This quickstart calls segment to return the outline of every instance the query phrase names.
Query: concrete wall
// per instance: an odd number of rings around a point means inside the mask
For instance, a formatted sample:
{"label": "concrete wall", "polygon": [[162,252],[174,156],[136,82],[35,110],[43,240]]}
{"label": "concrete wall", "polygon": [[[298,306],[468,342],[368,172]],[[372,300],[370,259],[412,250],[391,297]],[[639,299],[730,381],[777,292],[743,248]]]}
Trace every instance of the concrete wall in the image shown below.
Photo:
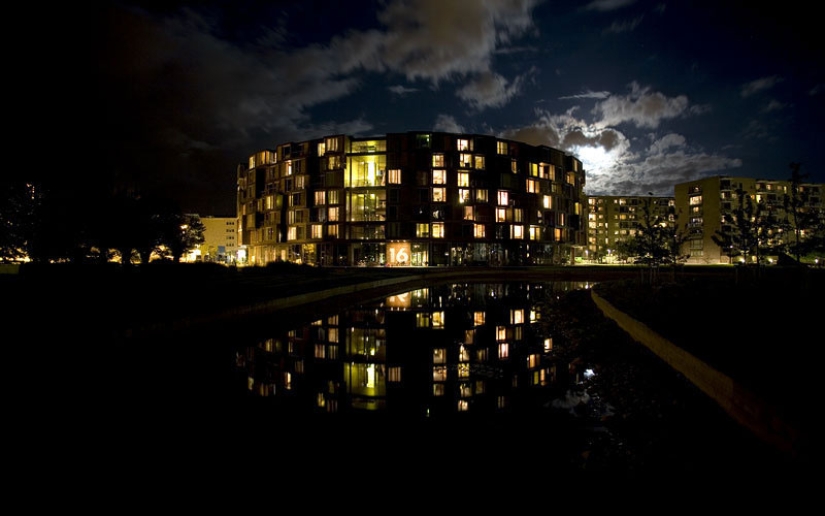
{"label": "concrete wall", "polygon": [[591,289],[591,297],[604,315],[614,321],[635,340],[645,346],[674,369],[682,374],[702,391],[714,400],[732,417],[741,424],[745,426],[761,439],[783,452],[795,455],[795,443],[799,435],[797,431],[781,419],[776,409],[772,407],[723,373],[717,370],[665,339],[645,325],[617,309]]}

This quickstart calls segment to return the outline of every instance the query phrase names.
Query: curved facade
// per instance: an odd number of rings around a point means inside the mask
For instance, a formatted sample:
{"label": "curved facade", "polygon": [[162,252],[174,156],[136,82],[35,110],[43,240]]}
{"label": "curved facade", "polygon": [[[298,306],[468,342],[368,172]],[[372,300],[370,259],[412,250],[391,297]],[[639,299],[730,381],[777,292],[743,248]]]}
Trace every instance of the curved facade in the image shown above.
{"label": "curved facade", "polygon": [[367,138],[334,135],[297,143],[284,143],[271,150],[259,151],[237,168],[238,200],[239,263],[253,266],[282,261],[322,266],[356,266],[514,265],[570,263],[585,245],[585,173],[580,160],[555,149],[484,135],[425,132],[407,132]]}

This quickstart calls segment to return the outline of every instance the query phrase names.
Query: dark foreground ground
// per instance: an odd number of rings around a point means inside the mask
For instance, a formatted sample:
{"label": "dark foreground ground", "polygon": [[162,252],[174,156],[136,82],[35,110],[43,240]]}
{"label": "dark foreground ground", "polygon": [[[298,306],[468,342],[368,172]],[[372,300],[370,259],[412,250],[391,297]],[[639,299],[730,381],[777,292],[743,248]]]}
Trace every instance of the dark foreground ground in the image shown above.
{"label": "dark foreground ground", "polygon": [[[24,329],[26,338],[13,340],[16,390],[30,402],[19,406],[25,414],[33,398],[41,401],[36,417],[11,418],[13,433],[26,435],[46,424],[57,433],[42,449],[58,450],[65,459],[90,461],[104,472],[150,466],[163,483],[194,473],[220,477],[229,469],[240,473],[260,470],[304,478],[306,483],[361,484],[363,488],[391,487],[410,496],[455,488],[499,500],[519,497],[500,490],[526,489],[529,497],[563,496],[556,490],[575,483],[602,490],[604,484],[632,485],[644,497],[651,486],[667,486],[689,501],[715,494],[744,505],[782,498],[788,507],[817,493],[815,479],[821,465],[818,442],[810,443],[799,456],[789,457],[760,442],[688,382],[601,315],[585,290],[572,292],[557,300],[551,323],[556,330],[555,349],[597,373],[570,398],[587,394],[563,416],[416,421],[372,418],[294,419],[275,414],[255,399],[237,403],[214,397],[210,386],[194,382],[161,396],[124,396],[114,374],[103,369],[118,368],[148,393],[162,392],[163,375],[129,363],[132,353],[183,360],[174,350],[146,349],[150,341],[125,339],[124,330],[149,321],[171,321],[185,314],[219,311],[225,307],[398,273],[384,270],[312,271],[290,269],[236,277],[208,269],[167,272],[153,276],[116,272],[48,273],[3,280],[6,329]],[[605,296],[690,351],[766,393],[818,421],[821,401],[812,349],[821,333],[821,275],[793,276],[794,281],[738,276],[661,276],[653,283],[638,272],[569,270],[533,271],[550,279],[578,279],[575,274],[589,274]],[[518,271],[496,270],[498,279],[516,277]]]}

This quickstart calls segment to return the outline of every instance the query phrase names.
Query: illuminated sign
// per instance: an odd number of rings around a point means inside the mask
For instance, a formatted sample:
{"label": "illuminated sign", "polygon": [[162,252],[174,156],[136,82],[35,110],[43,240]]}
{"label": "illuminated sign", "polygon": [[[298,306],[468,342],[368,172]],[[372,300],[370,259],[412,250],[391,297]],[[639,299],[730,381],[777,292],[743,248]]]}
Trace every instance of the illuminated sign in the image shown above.
{"label": "illuminated sign", "polygon": [[411,247],[409,242],[393,242],[387,244],[388,260],[388,265],[393,266],[401,266],[410,265],[410,259]]}

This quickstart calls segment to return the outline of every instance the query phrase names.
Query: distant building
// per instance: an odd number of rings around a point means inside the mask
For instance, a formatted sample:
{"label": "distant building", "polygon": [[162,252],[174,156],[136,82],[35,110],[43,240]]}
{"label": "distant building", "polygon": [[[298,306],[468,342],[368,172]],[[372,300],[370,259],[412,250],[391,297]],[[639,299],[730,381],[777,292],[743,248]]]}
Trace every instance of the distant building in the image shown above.
{"label": "distant building", "polygon": [[213,262],[225,264],[234,264],[237,259],[237,219],[233,217],[220,217],[202,216],[198,218],[204,224],[204,242],[191,251],[187,257],[187,261],[196,261]]}
{"label": "distant building", "polygon": [[660,216],[669,223],[674,225],[677,221],[667,213],[674,207],[675,202],[673,197],[653,196],[587,196],[587,253],[584,258],[586,262],[611,263],[617,263],[619,257],[617,250],[619,244],[639,235],[641,229],[645,223],[645,207],[649,204],[651,217]]}
{"label": "distant building", "polygon": [[308,141],[287,143],[256,153],[237,169],[238,255],[240,264],[262,265],[277,261],[329,266],[341,265],[390,266],[561,264],[572,263],[585,247],[584,202],[585,171],[580,160],[555,149],[484,135],[431,132],[406,132],[367,138],[334,135]]}
{"label": "distant building", "polygon": [[[792,196],[792,183],[788,181],[767,180],[741,177],[716,176],[675,185],[675,199],[677,211],[680,215],[679,224],[684,227],[687,239],[683,246],[683,254],[690,254],[687,264],[708,264],[731,263],[731,250],[723,248],[714,241],[714,236],[731,232],[735,223],[735,211],[740,207],[739,192],[749,197],[755,205],[759,205],[777,221],[787,221],[790,215],[785,205]],[[801,210],[818,211],[820,219],[825,215],[823,200],[823,184],[800,184],[797,196],[802,202]],[[768,245],[775,247],[795,242],[796,236],[793,231],[774,228],[765,237]],[[803,230],[800,236],[803,240],[809,236]],[[755,261],[755,255],[746,259]],[[737,256],[738,261],[744,258]]]}

